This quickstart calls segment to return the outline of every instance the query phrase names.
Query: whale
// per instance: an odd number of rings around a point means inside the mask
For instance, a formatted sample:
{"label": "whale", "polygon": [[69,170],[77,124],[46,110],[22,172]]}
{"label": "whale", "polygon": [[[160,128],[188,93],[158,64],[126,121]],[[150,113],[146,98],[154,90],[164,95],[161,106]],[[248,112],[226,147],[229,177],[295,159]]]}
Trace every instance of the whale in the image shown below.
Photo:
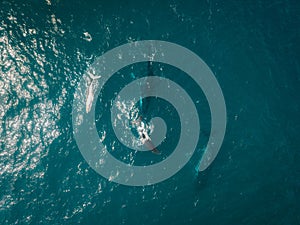
{"label": "whale", "polygon": [[150,151],[155,154],[160,155],[161,153],[155,146],[152,141],[146,130],[146,126],[144,122],[142,120],[142,116],[141,116],[135,121],[134,122],[137,127],[137,130],[139,135],[139,139],[143,145],[144,146]]}
{"label": "whale", "polygon": [[102,77],[100,76],[96,76],[89,73],[88,81],[86,82],[90,83],[86,85],[88,86],[86,93],[86,113],[89,113],[92,107],[93,102],[94,98],[95,87],[96,87],[98,81],[96,81]]}
{"label": "whale", "polygon": [[[147,132],[145,128],[144,122],[142,122],[142,117],[141,115],[138,119],[137,124],[139,125],[138,128],[139,138],[145,147],[153,153],[159,155],[162,153],[156,148]],[[139,100],[140,109],[142,114],[148,113],[147,112],[150,104],[150,99],[148,98],[144,99],[143,100],[142,95]],[[149,83],[147,77],[145,81],[141,88],[141,92],[146,96],[150,94],[155,84]],[[148,72],[146,77],[154,76],[153,68],[153,64],[152,60],[148,60],[147,68]]]}
{"label": "whale", "polygon": [[[150,95],[153,91],[154,86],[155,88],[155,84],[149,82],[148,76],[149,77],[154,76],[153,67],[153,63],[152,61],[148,61],[148,68],[147,66],[148,71],[144,84],[143,83],[141,87],[141,91],[145,97],[146,96]],[[139,100],[139,103],[142,114],[143,114],[147,113],[150,105],[150,98],[144,98],[143,100],[142,95]],[[141,106],[145,105],[144,106],[144,107]]]}

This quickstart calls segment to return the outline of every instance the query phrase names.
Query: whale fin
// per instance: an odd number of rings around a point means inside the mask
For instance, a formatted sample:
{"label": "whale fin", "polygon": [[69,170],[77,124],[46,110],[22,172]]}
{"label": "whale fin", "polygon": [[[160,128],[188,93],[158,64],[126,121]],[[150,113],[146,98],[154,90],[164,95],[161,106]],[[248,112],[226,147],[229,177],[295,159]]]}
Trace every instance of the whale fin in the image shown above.
{"label": "whale fin", "polygon": [[162,154],[161,153],[154,145],[150,139],[149,139],[145,141],[144,144],[147,148],[148,149],[153,153],[158,155]]}
{"label": "whale fin", "polygon": [[92,74],[93,73],[88,73],[89,77],[93,80],[100,79],[101,77],[101,75],[97,76]]}

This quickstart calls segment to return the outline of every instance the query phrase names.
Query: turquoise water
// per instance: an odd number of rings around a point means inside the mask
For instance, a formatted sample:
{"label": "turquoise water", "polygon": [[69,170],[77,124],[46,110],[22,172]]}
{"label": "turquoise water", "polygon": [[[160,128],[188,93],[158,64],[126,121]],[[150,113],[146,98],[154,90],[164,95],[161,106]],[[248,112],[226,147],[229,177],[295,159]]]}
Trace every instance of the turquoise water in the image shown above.
{"label": "turquoise water", "polygon": [[[0,63],[1,67],[0,86],[0,147],[0,224],[188,224],[300,224],[300,177],[299,154],[300,141],[298,133],[300,126],[299,111],[300,64],[299,60],[300,44],[300,4],[296,1],[152,1],[85,1],[47,0],[15,1],[0,2]],[[155,39],[173,42],[192,50],[204,60],[214,73],[223,91],[227,108],[227,132],[221,149],[215,161],[205,172],[197,174],[194,169],[198,161],[210,131],[209,110],[203,93],[181,73],[176,81],[185,88],[195,102],[199,112],[203,134],[200,139],[196,152],[188,164],[177,174],[164,182],[144,187],[129,187],[110,182],[92,170],[84,160],[74,140],[71,117],[73,96],[76,86],[87,68],[98,56],[111,49],[125,43],[146,39]],[[171,126],[169,137],[176,137],[178,120],[173,108],[165,102],[149,99],[148,116],[160,113]],[[109,90],[119,90],[121,83],[130,82],[115,77],[105,89],[108,104],[114,93]],[[113,135],[109,124],[99,118],[97,125],[99,132],[107,130],[107,144],[112,145]],[[176,69],[161,65],[155,65],[154,72],[167,77],[170,71],[180,74]],[[167,156],[172,146],[177,142],[168,138],[160,149],[164,152],[161,157]],[[149,153],[146,159],[139,155],[137,161],[150,163],[154,156]],[[107,112],[108,107],[97,105],[97,113]],[[140,64],[135,71],[146,72],[146,64]],[[122,71],[130,73],[131,68]]]}

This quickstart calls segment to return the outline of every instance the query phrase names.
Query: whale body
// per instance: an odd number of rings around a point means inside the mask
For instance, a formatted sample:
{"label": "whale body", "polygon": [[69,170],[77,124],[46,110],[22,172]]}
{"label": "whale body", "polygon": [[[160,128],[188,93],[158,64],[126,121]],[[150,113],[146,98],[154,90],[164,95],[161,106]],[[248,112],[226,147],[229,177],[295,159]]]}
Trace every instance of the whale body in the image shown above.
{"label": "whale body", "polygon": [[86,113],[89,113],[91,109],[93,103],[94,97],[94,91],[96,90],[94,90],[97,83],[97,79],[101,78],[101,76],[97,76],[93,75],[90,73],[89,74],[89,79],[90,85],[89,83],[88,88],[86,92]]}

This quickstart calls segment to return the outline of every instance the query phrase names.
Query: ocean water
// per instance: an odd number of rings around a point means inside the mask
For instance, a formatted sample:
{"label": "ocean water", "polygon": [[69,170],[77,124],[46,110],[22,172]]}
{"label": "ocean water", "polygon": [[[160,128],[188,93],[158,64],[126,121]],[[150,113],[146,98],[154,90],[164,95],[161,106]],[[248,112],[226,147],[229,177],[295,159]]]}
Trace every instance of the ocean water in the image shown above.
{"label": "ocean water", "polygon": [[[1,0],[0,5],[0,155],[0,224],[99,224],[103,225],[120,224],[159,224],[300,224],[300,155],[299,151],[300,107],[299,101],[300,79],[300,5],[298,1],[289,0],[267,1],[179,1],[119,1],[13,0],[9,1]],[[204,60],[214,73],[223,91],[227,110],[227,129],[223,144],[217,157],[207,170],[197,173],[194,168],[202,154],[210,131],[210,113],[205,97],[200,89],[179,70],[158,63],[154,64],[154,73],[165,78],[171,73],[178,74],[175,81],[184,87],[195,102],[201,123],[201,135],[194,156],[177,174],[160,183],[142,187],[125,186],[109,181],[94,171],[83,158],[74,139],[72,125],[72,105],[75,90],[81,77],[96,58],[117,46],[139,40],[162,40],[176,43],[191,50]],[[117,151],[123,147],[116,142],[108,120],[104,114],[109,112],[111,100],[123,85],[131,81],[117,74],[107,83],[102,100],[108,103],[96,106],[96,123],[99,133],[106,131],[106,145],[115,149],[112,154],[129,163],[134,161],[141,165],[152,163],[157,159],[150,152],[132,156],[129,150]],[[162,157],[169,157],[178,137],[178,115],[169,103],[158,99],[148,99],[147,117],[158,115],[165,119],[169,129],[166,140],[160,147]],[[145,63],[140,63],[133,68],[125,68],[120,73],[127,74],[133,71],[141,76],[147,72]]]}

